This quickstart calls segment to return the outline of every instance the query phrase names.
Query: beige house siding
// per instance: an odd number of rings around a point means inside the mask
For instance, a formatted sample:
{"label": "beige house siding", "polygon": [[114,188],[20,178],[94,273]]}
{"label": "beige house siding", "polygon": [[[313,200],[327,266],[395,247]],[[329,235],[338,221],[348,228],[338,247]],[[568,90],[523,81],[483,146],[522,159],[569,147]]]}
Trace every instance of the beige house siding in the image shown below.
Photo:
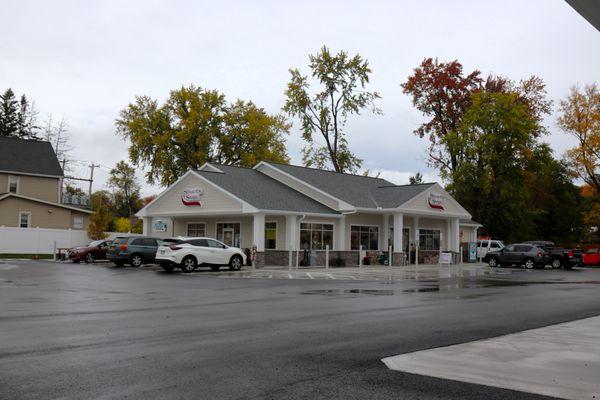
{"label": "beige house siding", "polygon": [[83,230],[86,230],[89,223],[89,214],[83,212],[79,212],[57,206],[50,205],[28,200],[10,197],[0,201],[0,224],[9,227],[18,227],[19,221],[19,212],[31,212],[30,227],[35,227],[57,229],[73,229],[74,216],[83,216]]}
{"label": "beige house siding", "polygon": [[[209,217],[189,217],[175,218],[173,221],[173,235],[168,228],[168,234],[162,236],[166,237],[179,236],[187,236],[187,223],[205,223],[205,235],[208,237],[216,238],[217,234],[216,225],[220,223],[237,222],[241,224],[240,229],[240,244],[242,248],[251,248],[253,241],[253,216],[230,216],[216,217],[213,216]],[[151,236],[158,236],[156,232],[152,232]],[[154,220],[161,219],[159,218],[154,218]],[[278,230],[280,229],[278,225]]]}
{"label": "beige house siding", "polygon": [[[227,211],[242,211],[242,203],[206,181],[193,174],[190,174],[175,185],[169,188],[169,192],[165,194],[153,204],[148,207],[148,212],[152,214],[176,215],[178,213],[194,212]],[[181,196],[183,192],[187,188],[199,188],[204,192],[200,200],[202,206],[187,206],[182,203]]]}
{"label": "beige house siding", "polygon": [[[442,217],[446,217],[449,214],[459,214],[464,215],[465,218],[468,217],[465,210],[446,192],[438,186],[433,186],[433,187],[425,191],[401,206],[402,210],[422,211],[429,214],[433,213],[438,214]],[[429,192],[443,196],[443,204],[444,210],[435,209],[430,207],[428,203]]]}
{"label": "beige house siding", "polygon": [[41,177],[15,174],[0,173],[0,193],[8,192],[8,175],[19,176],[18,194],[29,197],[51,202],[58,203],[60,199],[59,200],[60,179],[58,178]]}
{"label": "beige house siding", "polygon": [[[476,241],[477,238],[475,233],[476,233],[477,228],[475,227],[461,226],[459,230],[460,230],[460,244],[465,243],[473,241]],[[475,234],[474,237],[475,240],[472,240],[472,235]]]}
{"label": "beige house siding", "polygon": [[351,226],[353,225],[374,226],[378,227],[378,238],[379,250],[384,250],[383,237],[383,224],[384,220],[381,214],[366,214],[368,213],[360,214],[351,214],[346,216],[345,243],[345,248],[349,250],[351,249]]}

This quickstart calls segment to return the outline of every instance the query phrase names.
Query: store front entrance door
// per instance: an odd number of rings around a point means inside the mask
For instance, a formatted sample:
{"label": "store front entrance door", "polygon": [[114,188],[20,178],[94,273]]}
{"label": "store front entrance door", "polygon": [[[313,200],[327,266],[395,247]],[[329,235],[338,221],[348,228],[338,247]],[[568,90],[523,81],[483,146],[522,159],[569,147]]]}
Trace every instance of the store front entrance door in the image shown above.
{"label": "store front entrance door", "polygon": [[223,231],[223,243],[224,243],[228,246],[233,246],[234,238],[234,229],[232,228],[224,228]]}

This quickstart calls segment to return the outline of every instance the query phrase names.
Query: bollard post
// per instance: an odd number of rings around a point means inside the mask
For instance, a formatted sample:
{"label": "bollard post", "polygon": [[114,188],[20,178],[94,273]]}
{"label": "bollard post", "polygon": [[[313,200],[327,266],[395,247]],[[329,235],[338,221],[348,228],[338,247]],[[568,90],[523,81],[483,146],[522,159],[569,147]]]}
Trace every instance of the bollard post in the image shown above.
{"label": "bollard post", "polygon": [[292,266],[292,259],[293,253],[291,247],[289,251],[288,263],[289,265],[288,264],[288,268],[291,272]]}
{"label": "bollard post", "polygon": [[296,251],[296,271],[299,267],[299,252],[298,250],[294,250]]}
{"label": "bollard post", "polygon": [[53,261],[56,261],[57,260],[56,256],[57,248],[57,243],[58,242],[54,241],[53,252]]}
{"label": "bollard post", "polygon": [[359,246],[359,268],[362,268],[363,261],[362,254],[362,247],[364,246],[360,245]]}
{"label": "bollard post", "polygon": [[326,245],[325,260],[325,267],[327,271],[329,267],[329,245]]}
{"label": "bollard post", "polygon": [[392,247],[390,244],[388,247],[388,266],[391,268],[393,260],[392,253]]}

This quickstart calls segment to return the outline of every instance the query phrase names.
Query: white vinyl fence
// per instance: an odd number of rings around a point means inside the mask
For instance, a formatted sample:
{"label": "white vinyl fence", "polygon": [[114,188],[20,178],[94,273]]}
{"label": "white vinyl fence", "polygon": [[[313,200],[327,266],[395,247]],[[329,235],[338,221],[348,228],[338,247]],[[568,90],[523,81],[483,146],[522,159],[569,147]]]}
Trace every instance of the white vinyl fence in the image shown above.
{"label": "white vinyl fence", "polygon": [[[85,245],[91,241],[85,230],[62,229],[32,228],[21,228],[0,226],[0,254],[52,254],[55,248],[68,248]],[[109,238],[113,238],[117,236],[137,236],[136,234],[107,232]]]}

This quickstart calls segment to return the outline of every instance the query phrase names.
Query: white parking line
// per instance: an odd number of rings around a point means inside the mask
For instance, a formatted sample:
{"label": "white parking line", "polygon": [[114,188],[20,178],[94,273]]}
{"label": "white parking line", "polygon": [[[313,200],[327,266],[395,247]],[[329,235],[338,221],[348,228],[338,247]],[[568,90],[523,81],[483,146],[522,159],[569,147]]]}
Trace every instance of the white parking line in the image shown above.
{"label": "white parking line", "polygon": [[310,273],[306,272],[306,274],[310,279],[314,279],[314,278]]}
{"label": "white parking line", "polygon": [[334,276],[330,275],[332,274],[327,274],[327,275],[330,279],[335,280]]}
{"label": "white parking line", "polygon": [[416,374],[497,387],[569,399],[598,399],[600,395],[600,345],[600,316],[586,319],[540,328],[494,338],[389,357],[381,360],[391,369]]}

